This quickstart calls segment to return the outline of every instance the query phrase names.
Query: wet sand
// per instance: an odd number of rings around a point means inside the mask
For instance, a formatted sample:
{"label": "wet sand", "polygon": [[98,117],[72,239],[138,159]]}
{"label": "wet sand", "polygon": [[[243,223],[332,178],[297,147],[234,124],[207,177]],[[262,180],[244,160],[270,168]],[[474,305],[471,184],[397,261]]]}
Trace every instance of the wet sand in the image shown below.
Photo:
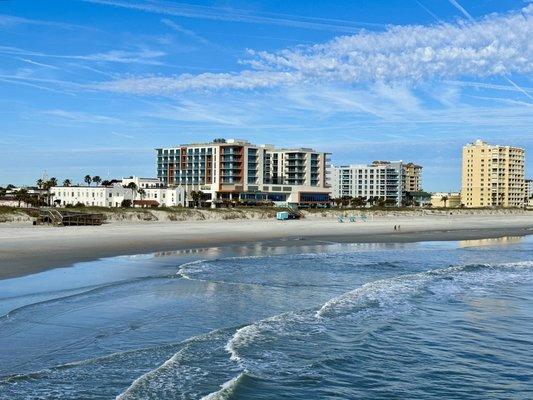
{"label": "wet sand", "polygon": [[[340,223],[336,220],[311,220],[287,221],[263,220],[198,221],[187,222],[116,223],[95,227],[36,227],[26,224],[0,224],[0,279],[26,275],[52,268],[67,266],[79,262],[120,255],[137,254],[193,248],[264,242],[272,246],[298,245],[325,242],[368,243],[382,243],[493,238],[507,236],[520,236],[533,233],[533,213],[521,215],[467,215],[404,217],[383,217],[356,223]],[[394,225],[400,225],[400,231],[393,230]]]}

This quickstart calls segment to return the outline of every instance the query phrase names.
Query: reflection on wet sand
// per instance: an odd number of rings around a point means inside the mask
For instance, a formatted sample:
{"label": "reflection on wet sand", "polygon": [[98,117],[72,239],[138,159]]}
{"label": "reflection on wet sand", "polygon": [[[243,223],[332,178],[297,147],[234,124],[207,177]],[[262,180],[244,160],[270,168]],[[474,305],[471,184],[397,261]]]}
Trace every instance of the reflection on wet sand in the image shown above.
{"label": "reflection on wet sand", "polygon": [[458,242],[460,248],[471,247],[484,246],[503,245],[519,243],[523,242],[524,236],[503,236],[505,237],[483,239],[467,240],[463,240]]}

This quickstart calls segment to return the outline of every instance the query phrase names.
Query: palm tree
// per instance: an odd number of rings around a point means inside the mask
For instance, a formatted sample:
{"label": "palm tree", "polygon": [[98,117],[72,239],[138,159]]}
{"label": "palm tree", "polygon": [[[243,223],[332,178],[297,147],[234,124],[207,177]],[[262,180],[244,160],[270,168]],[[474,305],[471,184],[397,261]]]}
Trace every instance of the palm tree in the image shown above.
{"label": "palm tree", "polygon": [[21,207],[21,202],[23,201],[27,201],[28,199],[28,191],[25,189],[19,189],[15,194],[15,198],[18,202],[18,207]]}
{"label": "palm tree", "polygon": [[95,183],[98,187],[99,183],[103,180],[98,176],[94,176],[93,178],[92,176],[92,181],[95,182]]}
{"label": "palm tree", "polygon": [[192,200],[196,207],[200,206],[199,205],[202,193],[201,191],[191,191],[190,194]]}
{"label": "palm tree", "polygon": [[448,196],[442,196],[441,198],[441,202],[445,203],[444,204],[444,208],[446,208],[446,204],[448,200]]}
{"label": "palm tree", "polygon": [[137,185],[133,182],[131,182],[125,187],[132,190],[132,195],[134,201],[135,199],[135,194],[137,189]]}
{"label": "palm tree", "polygon": [[66,187],[70,187],[71,185],[71,180],[69,179],[65,179],[63,182],[63,186]]}
{"label": "palm tree", "polygon": [[50,187],[57,186],[58,183],[57,178],[53,177],[49,180],[50,186]]}
{"label": "palm tree", "polygon": [[38,179],[36,182],[38,188],[41,189],[44,183],[43,179]]}
{"label": "palm tree", "polygon": [[84,178],[84,180],[88,185],[89,187],[92,181],[92,179],[90,175],[86,175]]}
{"label": "palm tree", "polygon": [[139,188],[141,189],[138,189],[138,192],[141,198],[141,200],[143,200],[146,194],[146,192],[143,188]]}

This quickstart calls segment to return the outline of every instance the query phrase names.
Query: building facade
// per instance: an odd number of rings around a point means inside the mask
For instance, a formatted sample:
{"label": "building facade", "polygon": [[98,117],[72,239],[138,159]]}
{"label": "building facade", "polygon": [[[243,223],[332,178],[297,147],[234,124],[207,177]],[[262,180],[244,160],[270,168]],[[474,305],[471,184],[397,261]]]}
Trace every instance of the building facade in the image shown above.
{"label": "building facade", "polygon": [[422,190],[422,166],[412,163],[404,164],[404,191],[412,193],[421,192]]}
{"label": "building facade", "polygon": [[306,148],[292,149],[279,149],[269,145],[254,145],[244,140],[228,139],[217,139],[210,143],[189,144],[173,147],[156,149],[158,178],[163,185],[173,187],[180,186],[185,188],[186,192],[202,191],[207,202],[213,205],[220,201],[233,201],[252,202],[267,201],[306,204],[328,203],[330,194],[329,179],[329,155]]}
{"label": "building facade", "polygon": [[[188,203],[184,189],[180,187],[172,188],[164,187],[156,178],[149,178],[129,177],[108,186],[71,186],[67,187],[61,186],[52,187],[50,191],[52,195],[52,202],[59,206],[82,204],[86,206],[109,207],[120,207],[123,201],[127,200],[131,201],[133,205],[141,205],[144,203],[159,206],[171,207],[176,206],[186,206]],[[135,183],[137,189],[132,189],[127,187],[131,182]]]}
{"label": "building facade", "polygon": [[372,164],[364,165],[334,166],[332,170],[332,197],[337,198],[348,196],[349,197],[379,197],[383,198],[391,204],[398,206],[402,205],[403,195],[404,169],[402,162],[374,161]]}
{"label": "building facade", "polygon": [[346,197],[364,197],[368,198],[375,197],[384,198],[390,205],[400,206],[402,205],[407,192],[417,193],[421,191],[421,177],[422,167],[412,163],[405,164],[401,161],[389,162],[391,161],[375,161],[368,165],[333,166],[332,171],[332,197],[337,198]]}
{"label": "building facade", "polygon": [[437,192],[432,194],[431,199],[431,203],[432,207],[438,207],[459,208],[461,205],[461,194],[458,192]]}
{"label": "building facade", "polygon": [[478,139],[476,142],[464,145],[462,155],[462,184],[461,191],[462,203],[467,207],[519,207],[523,206],[525,191],[524,167],[525,151],[521,148],[508,146],[490,145]]}
{"label": "building facade", "polygon": [[528,200],[533,198],[533,180],[531,179],[526,179],[525,182],[525,195]]}

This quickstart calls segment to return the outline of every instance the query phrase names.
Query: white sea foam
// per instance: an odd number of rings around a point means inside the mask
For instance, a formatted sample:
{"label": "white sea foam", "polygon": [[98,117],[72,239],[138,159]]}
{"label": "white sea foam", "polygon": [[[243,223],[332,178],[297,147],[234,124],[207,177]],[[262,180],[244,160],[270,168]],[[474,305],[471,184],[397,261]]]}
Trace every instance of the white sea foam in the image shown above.
{"label": "white sea foam", "polygon": [[226,382],[221,385],[221,389],[217,391],[204,396],[201,400],[224,400],[229,398],[234,392],[236,388],[245,375],[245,372],[243,372]]}
{"label": "white sea foam", "polygon": [[[146,387],[152,390],[154,386],[163,386],[165,383],[172,384],[172,382],[167,382],[172,373],[172,368],[181,363],[189,349],[188,345],[207,340],[216,336],[222,332],[221,330],[215,330],[205,334],[192,337],[182,342],[184,347],[158,367],[140,376],[133,381],[127,389],[116,397],[117,400],[135,399],[139,398],[136,393]],[[158,379],[160,382],[162,378],[163,383],[157,383]],[[194,373],[200,373],[196,370],[193,370]],[[166,373],[170,371],[170,375]]]}
{"label": "white sea foam", "polygon": [[[520,262],[490,265],[476,265],[454,266],[446,268],[369,282],[356,289],[329,300],[314,314],[318,318],[335,316],[374,307],[379,308],[390,307],[397,305],[426,290],[438,291],[442,294],[450,294],[462,291],[466,288],[481,288],[489,285],[523,280],[526,276],[523,272],[528,271],[533,267],[533,261]],[[441,282],[440,288],[436,283]]]}
{"label": "white sea foam", "polygon": [[175,274],[185,279],[191,279],[189,275],[188,274],[196,272],[200,272],[202,269],[198,268],[194,269],[193,266],[200,265],[207,262],[207,260],[199,259],[201,260],[197,260],[186,263],[180,265],[180,269]]}
{"label": "white sea foam", "polygon": [[257,323],[248,325],[237,330],[231,339],[227,343],[225,347],[226,351],[230,354],[230,359],[240,364],[242,362],[242,358],[240,357],[238,352],[238,348],[249,344],[255,340],[258,336],[260,331]]}

